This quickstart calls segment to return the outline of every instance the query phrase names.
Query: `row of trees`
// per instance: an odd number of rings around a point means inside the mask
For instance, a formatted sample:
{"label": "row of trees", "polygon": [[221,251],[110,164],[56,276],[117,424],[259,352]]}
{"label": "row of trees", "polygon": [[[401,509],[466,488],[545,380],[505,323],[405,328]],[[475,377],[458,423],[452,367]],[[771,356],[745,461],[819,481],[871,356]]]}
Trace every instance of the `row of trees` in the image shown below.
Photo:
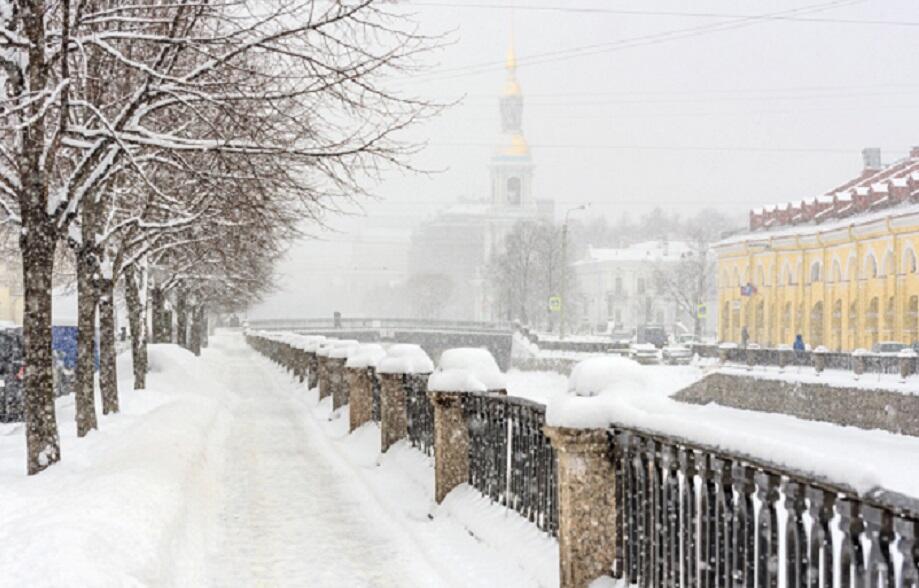
{"label": "row of trees", "polygon": [[114,295],[122,288],[129,313],[136,388],[144,387],[148,306],[156,317],[168,295],[188,312],[240,308],[257,298],[271,284],[271,264],[289,239],[310,222],[320,222],[338,198],[357,198],[381,164],[401,164],[415,146],[399,142],[396,133],[438,110],[429,103],[390,91],[385,82],[413,63],[435,40],[421,36],[389,4],[376,0],[287,0],[194,2],[186,0],[22,0],[0,4],[0,209],[4,223],[18,229],[24,288],[25,406],[28,471],[33,475],[61,459],[52,391],[51,317],[52,277],[61,246],[70,247],[75,259],[79,305],[79,350],[75,422],[80,437],[98,427],[93,389],[93,331],[99,313],[102,411],[118,411],[114,347]]}
{"label": "row of trees", "polygon": [[[642,241],[669,239],[684,241],[689,247],[676,264],[653,268],[653,290],[655,295],[674,303],[681,313],[693,318],[694,333],[698,336],[702,334],[702,320],[698,311],[701,304],[710,297],[715,287],[715,258],[710,251],[711,244],[719,239],[722,233],[737,224],[718,211],[706,209],[686,219],[655,209],[633,221],[625,214],[612,224],[603,216],[596,216],[585,222],[572,221],[569,233],[568,263],[586,256],[588,246],[618,248]],[[501,317],[551,331],[556,327],[557,314],[550,312],[548,298],[561,293],[562,265],[561,227],[547,222],[521,221],[515,225],[493,254],[488,265],[488,281]],[[575,278],[568,271],[566,288],[568,300],[566,322],[570,326],[577,325],[580,299]]]}

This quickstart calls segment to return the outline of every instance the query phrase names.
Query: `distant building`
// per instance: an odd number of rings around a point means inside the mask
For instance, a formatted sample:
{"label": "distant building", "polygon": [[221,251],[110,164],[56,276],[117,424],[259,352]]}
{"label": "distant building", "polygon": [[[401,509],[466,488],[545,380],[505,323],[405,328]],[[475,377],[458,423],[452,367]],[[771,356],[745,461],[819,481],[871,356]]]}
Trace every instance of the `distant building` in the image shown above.
{"label": "distant building", "polygon": [[511,44],[506,60],[507,78],[500,100],[501,133],[498,145],[489,165],[491,179],[489,198],[476,201],[462,201],[442,211],[432,219],[420,225],[412,236],[409,258],[409,277],[444,275],[449,277],[452,283],[451,293],[443,309],[443,318],[475,320],[493,319],[493,305],[485,286],[486,266],[492,254],[515,224],[522,220],[553,219],[554,209],[552,201],[537,201],[533,195],[533,163],[529,147],[522,130],[523,95],[516,76],[516,55]]}
{"label": "distant building", "polygon": [[617,331],[629,331],[643,324],[657,324],[665,326],[670,333],[692,332],[693,318],[687,313],[681,312],[675,300],[662,289],[658,288],[657,272],[671,273],[685,256],[693,252],[686,242],[661,240],[637,243],[623,248],[589,248],[584,258],[575,262],[571,266],[577,286],[585,304],[585,318],[591,330],[605,330],[611,322]]}
{"label": "distant building", "polygon": [[879,149],[865,149],[863,172],[857,177],[817,197],[750,211],[749,231],[723,240],[715,246],[718,257],[719,293],[719,336],[726,341],[740,341],[742,329],[746,326],[752,342],[768,345],[792,342],[799,333],[810,346],[824,345],[833,350],[850,350],[861,347],[868,348],[880,341],[896,341],[909,344],[919,341],[919,276],[916,257],[919,250],[919,148],[913,148],[908,157],[890,165],[882,165]]}

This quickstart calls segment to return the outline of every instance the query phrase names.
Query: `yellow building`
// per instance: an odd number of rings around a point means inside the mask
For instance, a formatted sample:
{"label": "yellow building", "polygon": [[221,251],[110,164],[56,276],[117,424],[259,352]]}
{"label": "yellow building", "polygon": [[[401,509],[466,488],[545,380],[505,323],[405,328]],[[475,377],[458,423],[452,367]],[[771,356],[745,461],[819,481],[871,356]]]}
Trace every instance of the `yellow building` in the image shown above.
{"label": "yellow building", "polygon": [[865,169],[859,177],[817,198],[750,211],[750,231],[725,239],[714,246],[718,256],[719,336],[724,341],[740,342],[745,326],[751,343],[769,346],[792,342],[798,333],[809,346],[823,345],[834,351],[870,348],[879,341],[895,341],[909,344],[919,341],[919,274],[916,267],[919,248],[919,148],[913,148],[909,157],[889,166],[880,165],[880,150],[864,150]]}

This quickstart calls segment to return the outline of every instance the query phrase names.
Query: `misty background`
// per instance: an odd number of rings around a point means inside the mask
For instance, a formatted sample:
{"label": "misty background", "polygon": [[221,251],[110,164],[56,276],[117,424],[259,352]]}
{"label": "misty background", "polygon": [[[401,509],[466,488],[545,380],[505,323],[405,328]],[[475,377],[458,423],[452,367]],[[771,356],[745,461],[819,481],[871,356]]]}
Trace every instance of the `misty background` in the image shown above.
{"label": "misty background", "polygon": [[612,223],[625,214],[636,220],[657,207],[685,218],[714,207],[741,227],[750,207],[815,196],[861,171],[861,148],[880,146],[885,163],[903,156],[915,142],[919,91],[919,5],[913,0],[809,2],[799,1],[596,1],[494,2],[400,2],[394,9],[413,14],[422,32],[447,35],[448,44],[425,58],[428,68],[396,82],[408,92],[442,102],[460,101],[406,138],[427,143],[412,163],[432,174],[387,173],[373,189],[379,199],[343,205],[343,214],[329,217],[324,231],[310,227],[311,238],[296,242],[279,265],[278,290],[248,312],[250,318],[327,316],[336,310],[352,316],[378,314],[366,296],[354,296],[355,276],[394,281],[405,280],[407,246],[415,227],[459,199],[477,200],[489,197],[488,164],[499,136],[498,98],[505,79],[505,58],[512,36],[518,58],[517,76],[524,95],[523,128],[534,158],[534,197],[554,200],[557,218],[573,205],[592,203],[581,223],[602,215]]}

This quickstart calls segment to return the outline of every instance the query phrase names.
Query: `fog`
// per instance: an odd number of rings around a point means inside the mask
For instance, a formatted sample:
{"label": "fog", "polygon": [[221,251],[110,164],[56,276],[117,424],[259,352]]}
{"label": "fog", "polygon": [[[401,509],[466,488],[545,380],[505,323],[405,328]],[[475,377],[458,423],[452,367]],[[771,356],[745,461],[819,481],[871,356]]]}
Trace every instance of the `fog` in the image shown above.
{"label": "fog", "polygon": [[360,281],[394,284],[407,279],[407,246],[413,228],[459,198],[478,200],[490,196],[489,166],[500,131],[498,100],[506,77],[504,57],[513,36],[518,58],[517,77],[523,92],[523,132],[533,153],[533,197],[555,200],[556,221],[571,207],[590,201],[589,216],[605,215],[611,222],[625,212],[636,218],[656,207],[687,217],[712,207],[742,223],[749,207],[815,196],[861,172],[861,148],[880,147],[885,162],[901,157],[917,142],[918,85],[916,60],[919,50],[919,5],[913,0],[810,2],[801,1],[741,2],[732,1],[648,2],[606,0],[487,2],[405,2],[396,9],[412,13],[423,32],[447,35],[449,43],[428,57],[429,69],[391,82],[409,92],[442,102],[460,101],[437,118],[408,132],[407,138],[428,144],[410,163],[433,174],[389,172],[371,189],[379,198],[345,206],[348,213],[328,218],[326,229],[307,227],[313,238],[295,243],[279,266],[279,290],[249,312],[250,317],[324,317],[336,309],[351,315],[380,315]]}

